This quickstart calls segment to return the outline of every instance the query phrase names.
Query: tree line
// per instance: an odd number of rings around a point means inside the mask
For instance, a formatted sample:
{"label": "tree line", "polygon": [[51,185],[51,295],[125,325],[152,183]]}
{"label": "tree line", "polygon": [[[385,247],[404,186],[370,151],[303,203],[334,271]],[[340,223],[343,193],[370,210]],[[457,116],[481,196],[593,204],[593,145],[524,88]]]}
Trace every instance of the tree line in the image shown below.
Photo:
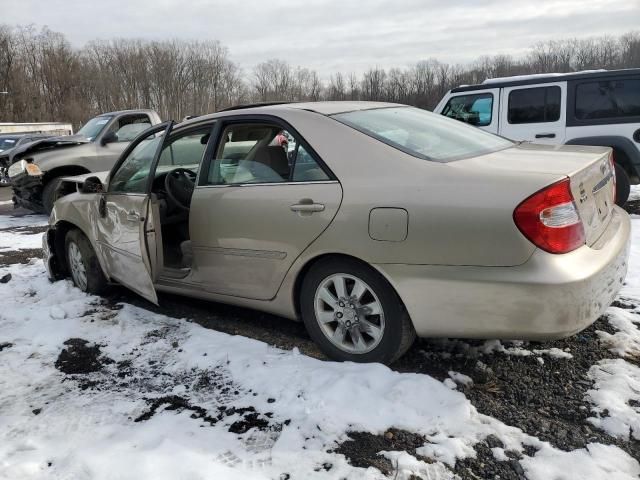
{"label": "tree line", "polygon": [[526,54],[516,58],[508,55],[484,56],[467,65],[451,64],[430,58],[405,68],[371,68],[360,75],[348,72],[332,74],[327,81],[322,81],[318,72],[277,59],[266,60],[247,72],[231,59],[228,49],[218,41],[153,41],[129,39],[90,42],[81,48],[73,48],[63,34],[43,28],[0,26],[0,92],[9,92],[0,96],[0,122],[67,121],[77,127],[97,113],[130,108],[153,108],[165,119],[210,113],[232,105],[250,102],[338,100],[371,100],[399,102],[431,110],[448,90],[458,85],[479,83],[488,78],[537,73],[640,67],[640,32],[631,32],[624,35],[550,41],[534,44]]}

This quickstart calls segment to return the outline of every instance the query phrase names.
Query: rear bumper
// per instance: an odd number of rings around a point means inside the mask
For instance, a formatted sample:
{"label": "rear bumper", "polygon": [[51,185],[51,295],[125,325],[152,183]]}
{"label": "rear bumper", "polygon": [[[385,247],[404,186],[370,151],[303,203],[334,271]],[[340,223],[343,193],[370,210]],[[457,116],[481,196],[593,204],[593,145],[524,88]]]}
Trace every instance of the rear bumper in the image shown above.
{"label": "rear bumper", "polygon": [[609,226],[595,245],[582,247],[565,255],[553,255],[537,249],[525,264],[513,267],[420,266],[416,265],[376,265],[397,290],[409,313],[419,337],[453,337],[543,340],[561,338],[579,332],[595,321],[609,305],[622,286],[626,274],[630,237],[630,219],[622,209],[616,207]]}

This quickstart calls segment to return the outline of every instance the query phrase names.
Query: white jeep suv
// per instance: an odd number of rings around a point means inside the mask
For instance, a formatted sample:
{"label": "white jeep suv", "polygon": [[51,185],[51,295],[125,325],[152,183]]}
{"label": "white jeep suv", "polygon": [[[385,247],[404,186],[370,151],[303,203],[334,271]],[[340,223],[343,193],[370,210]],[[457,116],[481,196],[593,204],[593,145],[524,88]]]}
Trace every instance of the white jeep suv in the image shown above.
{"label": "white jeep suv", "polygon": [[587,71],[563,74],[542,74],[489,79],[478,85],[462,86],[450,90],[436,107],[434,112],[466,122],[493,133],[518,141],[529,141],[537,143],[606,146],[613,148],[616,165],[617,187],[617,203],[623,206],[629,195],[629,183],[640,184],[640,68],[635,69]]}

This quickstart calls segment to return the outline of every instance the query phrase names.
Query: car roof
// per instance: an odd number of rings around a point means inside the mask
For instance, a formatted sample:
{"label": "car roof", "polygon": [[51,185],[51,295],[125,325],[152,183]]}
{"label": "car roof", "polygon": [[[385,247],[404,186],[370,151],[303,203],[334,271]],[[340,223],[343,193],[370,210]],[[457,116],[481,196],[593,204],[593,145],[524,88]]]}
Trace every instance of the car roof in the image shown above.
{"label": "car roof", "polygon": [[124,110],[109,112],[101,113],[97,115],[95,117],[112,116],[130,113],[155,113],[155,111],[150,109],[127,109],[129,110]]}
{"label": "car roof", "polygon": [[510,77],[502,77],[487,79],[483,83],[474,85],[463,85],[451,90],[451,93],[455,93],[478,90],[486,90],[492,88],[498,88],[525,85],[539,84],[563,81],[590,79],[605,79],[609,77],[630,76],[640,76],[640,68],[629,68],[631,69],[608,70],[590,70],[575,72],[538,74],[514,76]]}
{"label": "car roof", "polygon": [[406,105],[384,102],[358,101],[320,101],[318,102],[301,102],[297,103],[279,102],[274,102],[263,104],[254,104],[235,106],[215,113],[198,116],[180,123],[175,126],[180,128],[205,122],[209,120],[226,116],[259,114],[268,115],[276,115],[284,110],[292,109],[308,111],[328,116],[340,113],[345,113],[355,111],[394,107],[406,107]]}

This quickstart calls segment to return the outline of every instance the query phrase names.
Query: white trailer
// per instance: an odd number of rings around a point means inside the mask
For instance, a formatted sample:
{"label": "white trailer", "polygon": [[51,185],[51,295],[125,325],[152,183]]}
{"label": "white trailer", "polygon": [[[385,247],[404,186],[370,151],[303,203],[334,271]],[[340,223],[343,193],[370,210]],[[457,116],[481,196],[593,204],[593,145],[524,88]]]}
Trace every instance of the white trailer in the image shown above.
{"label": "white trailer", "polygon": [[68,123],[58,122],[21,123],[4,123],[0,122],[0,134],[38,133],[46,133],[57,136],[66,135],[73,135],[73,129],[72,124]]}

